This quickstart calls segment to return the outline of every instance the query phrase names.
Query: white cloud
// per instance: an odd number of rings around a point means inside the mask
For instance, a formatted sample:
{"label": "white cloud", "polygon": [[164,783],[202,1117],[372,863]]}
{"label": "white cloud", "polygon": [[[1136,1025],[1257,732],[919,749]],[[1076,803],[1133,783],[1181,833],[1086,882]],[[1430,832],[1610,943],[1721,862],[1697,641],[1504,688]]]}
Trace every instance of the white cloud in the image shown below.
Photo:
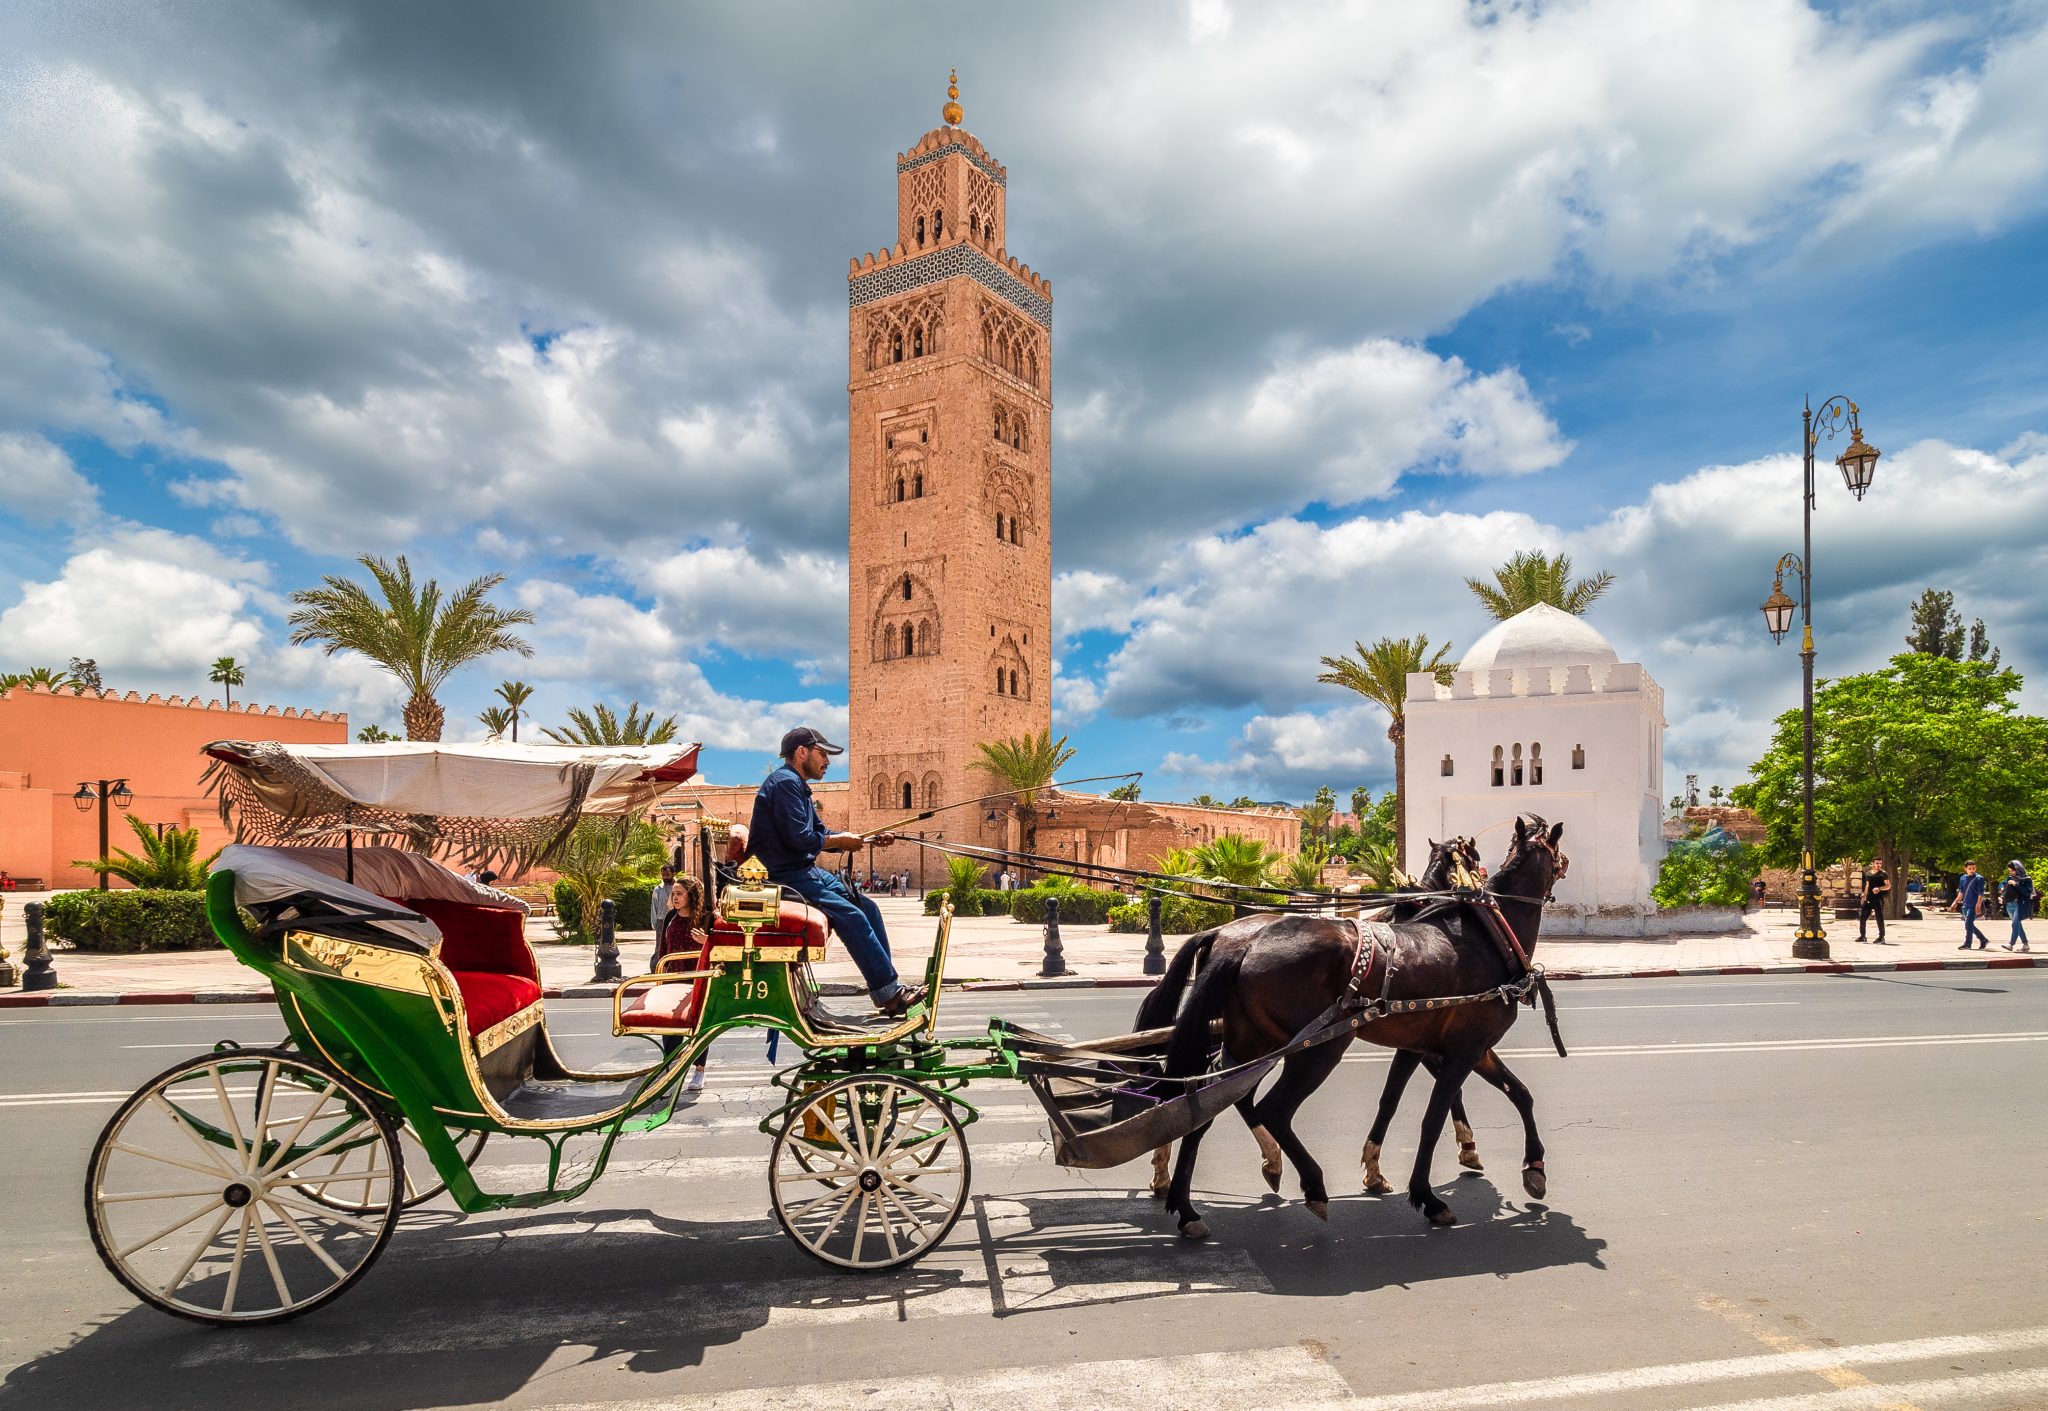
{"label": "white cloud", "polygon": [[5,503],[8,509],[38,524],[60,521],[82,522],[93,518],[98,512],[97,490],[75,467],[67,454],[42,436],[0,433],[0,484],[6,484]]}
{"label": "white cloud", "polygon": [[1189,752],[1170,752],[1161,760],[1160,772],[1177,779],[1198,781],[1233,794],[1248,793],[1255,797],[1309,798],[1321,784],[1346,789],[1376,774],[1390,772],[1390,754],[1385,738],[1386,715],[1373,705],[1354,705],[1324,711],[1255,716],[1244,725],[1223,759],[1211,759]]}

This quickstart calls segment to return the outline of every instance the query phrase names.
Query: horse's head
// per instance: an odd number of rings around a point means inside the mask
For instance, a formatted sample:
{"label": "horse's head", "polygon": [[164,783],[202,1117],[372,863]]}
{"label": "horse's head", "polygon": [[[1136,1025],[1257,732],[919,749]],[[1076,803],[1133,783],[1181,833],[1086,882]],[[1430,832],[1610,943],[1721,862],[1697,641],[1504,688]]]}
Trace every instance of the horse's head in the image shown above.
{"label": "horse's head", "polygon": [[1442,842],[1431,840],[1428,862],[1417,880],[1420,890],[1438,892],[1451,890],[1462,881],[1476,878],[1479,865],[1479,854],[1475,839],[1461,835]]}
{"label": "horse's head", "polygon": [[1501,896],[1549,900],[1553,885],[1568,874],[1569,861],[1558,846],[1564,830],[1563,824],[1550,825],[1539,815],[1528,813],[1516,817],[1509,853],[1491,880],[1491,889]]}

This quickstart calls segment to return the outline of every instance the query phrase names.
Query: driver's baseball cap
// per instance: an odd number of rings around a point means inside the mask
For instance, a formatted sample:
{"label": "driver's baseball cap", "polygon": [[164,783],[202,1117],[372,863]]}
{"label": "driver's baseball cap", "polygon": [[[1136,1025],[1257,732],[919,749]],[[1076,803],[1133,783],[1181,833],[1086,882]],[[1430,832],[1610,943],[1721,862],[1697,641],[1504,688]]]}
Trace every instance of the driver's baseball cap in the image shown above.
{"label": "driver's baseball cap", "polygon": [[829,742],[822,733],[812,727],[797,727],[787,732],[781,740],[780,754],[783,759],[790,759],[798,749],[808,746],[819,748],[830,755],[836,755],[843,752],[843,747]]}

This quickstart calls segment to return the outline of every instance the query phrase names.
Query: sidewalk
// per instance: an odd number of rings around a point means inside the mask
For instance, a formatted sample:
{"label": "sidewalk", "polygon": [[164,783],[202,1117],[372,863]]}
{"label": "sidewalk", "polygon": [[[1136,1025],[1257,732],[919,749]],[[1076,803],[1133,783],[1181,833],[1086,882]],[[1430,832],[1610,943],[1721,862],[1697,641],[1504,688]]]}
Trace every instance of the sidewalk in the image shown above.
{"label": "sidewalk", "polygon": [[[1790,954],[1797,916],[1787,909],[1752,914],[1743,933],[1651,939],[1561,939],[1540,942],[1536,957],[1552,980],[1692,975],[2031,967],[2034,957],[2000,950],[2010,924],[1999,918],[1989,951],[1960,953],[1961,920],[1947,912],[1890,925],[1887,947],[1856,944],[1854,922],[1829,921],[1830,963],[1795,961]],[[970,989],[1150,985],[1143,971],[1146,936],[1110,934],[1105,926],[1061,926],[1066,978],[1040,979],[1044,950],[1042,929],[999,916],[955,920],[946,973],[947,985]],[[267,999],[270,992],[222,950],[125,956],[58,951],[53,955],[60,988],[32,995],[0,990],[0,1007],[50,1004],[227,1002]],[[550,921],[534,919],[528,926],[550,997],[610,995],[609,986],[593,986],[594,949],[558,943]],[[879,898],[899,967],[906,976],[921,974],[934,942],[936,921],[923,915],[917,898]],[[12,893],[0,922],[0,940],[20,967],[25,933],[20,901],[42,899],[36,894]],[[619,934],[620,963],[628,977],[642,973],[652,949],[652,933],[643,929]],[[856,991],[859,973],[836,944],[817,970],[821,983]],[[1185,938],[1167,936],[1165,948],[1169,959]]]}

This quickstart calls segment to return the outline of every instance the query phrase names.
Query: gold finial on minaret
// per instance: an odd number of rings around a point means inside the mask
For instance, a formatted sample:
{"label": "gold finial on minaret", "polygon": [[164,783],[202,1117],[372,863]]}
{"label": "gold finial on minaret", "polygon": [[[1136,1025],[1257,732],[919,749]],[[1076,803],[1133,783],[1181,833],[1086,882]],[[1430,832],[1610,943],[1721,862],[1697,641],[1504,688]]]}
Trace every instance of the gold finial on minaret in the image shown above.
{"label": "gold finial on minaret", "polygon": [[964,111],[958,101],[957,68],[949,70],[948,101],[942,106],[942,117],[949,126],[958,126],[964,118]]}

